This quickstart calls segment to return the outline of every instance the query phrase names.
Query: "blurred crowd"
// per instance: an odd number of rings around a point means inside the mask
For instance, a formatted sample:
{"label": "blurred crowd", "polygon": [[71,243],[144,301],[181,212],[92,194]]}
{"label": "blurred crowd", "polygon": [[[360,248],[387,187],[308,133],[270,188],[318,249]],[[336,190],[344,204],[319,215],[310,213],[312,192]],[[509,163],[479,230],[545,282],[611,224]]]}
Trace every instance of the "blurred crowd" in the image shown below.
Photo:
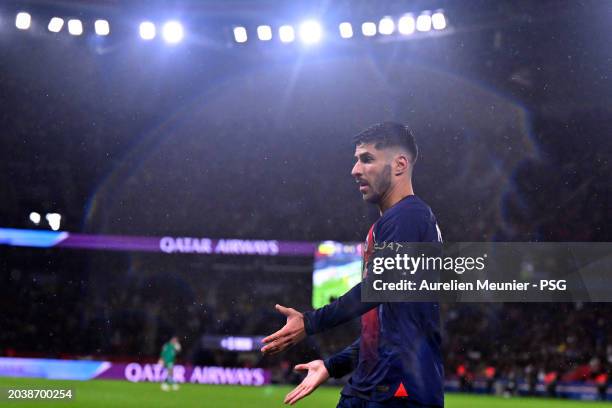
{"label": "blurred crowd", "polygon": [[[612,365],[612,329],[608,317],[612,311],[612,305],[605,303],[541,303],[533,304],[508,303],[504,304],[477,304],[451,308],[447,306],[445,323],[444,348],[448,376],[460,380],[460,389],[471,390],[477,381],[486,382],[490,393],[496,380],[505,379],[504,392],[517,392],[518,383],[522,382],[528,385],[528,392],[535,393],[535,387],[538,382],[552,387],[561,382],[583,382],[607,386]],[[551,388],[548,392],[553,395],[555,389]]]}
{"label": "blurred crowd", "polygon": [[[185,350],[178,360],[195,365],[258,366],[272,369],[274,382],[296,381],[291,369],[294,364],[330,355],[348,345],[358,334],[358,321],[351,322],[329,333],[318,335],[281,356],[264,357],[256,350],[249,352],[224,351],[217,347],[207,348],[201,338],[205,335],[240,336],[266,336],[283,326],[284,318],[273,309],[276,302],[304,311],[311,308],[310,289],[297,290],[310,287],[310,274],[301,272],[286,273],[262,269],[240,270],[249,260],[243,262],[224,269],[213,264],[196,267],[183,274],[148,265],[137,265],[148,269],[125,269],[125,263],[107,260],[105,265],[120,273],[109,273],[105,278],[108,284],[73,281],[65,274],[42,273],[26,268],[12,268],[0,287],[3,315],[0,335],[1,355],[8,356],[66,357],[123,360],[155,361],[162,344],[173,334],[180,335]],[[443,347],[447,378],[459,380],[461,389],[469,390],[479,381],[487,381],[490,387],[498,380],[522,382],[556,384],[564,381],[607,382],[612,363],[612,327],[609,318],[612,312],[612,305],[599,303],[488,303],[484,304],[444,304],[442,308]],[[78,267],[73,261],[60,263],[59,268]],[[200,275],[194,280],[188,275]]]}

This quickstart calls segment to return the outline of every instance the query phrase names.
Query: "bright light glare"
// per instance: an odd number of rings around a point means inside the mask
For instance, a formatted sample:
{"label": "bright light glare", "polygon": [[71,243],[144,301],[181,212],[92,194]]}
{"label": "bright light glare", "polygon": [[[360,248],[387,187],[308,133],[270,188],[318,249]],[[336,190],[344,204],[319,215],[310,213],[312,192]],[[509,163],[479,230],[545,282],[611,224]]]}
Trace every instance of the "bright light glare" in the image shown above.
{"label": "bright light glare", "polygon": [[284,25],[279,28],[279,37],[282,42],[286,43],[293,42],[295,39],[295,32],[293,27],[289,25]]}
{"label": "bright light glare", "polygon": [[339,25],[339,29],[341,37],[346,39],[347,38],[351,38],[353,35],[353,31],[351,23],[347,22],[344,22]]}
{"label": "bright light glare", "polygon": [[321,39],[323,34],[321,25],[315,21],[310,20],[303,22],[300,26],[300,37],[303,42],[307,44],[313,44],[319,42]]}
{"label": "bright light glare", "polygon": [[257,31],[258,37],[261,41],[268,41],[272,39],[272,31],[270,26],[266,25],[262,25],[257,27]]}
{"label": "bright light glare", "polygon": [[109,21],[100,19],[101,20],[96,20],[94,25],[96,34],[100,36],[105,36],[109,34],[110,32],[110,27],[108,22]]}
{"label": "bright light glare", "polygon": [[378,30],[380,34],[384,35],[388,35],[392,34],[395,30],[395,24],[392,18],[388,17],[385,17],[380,20],[378,27]]}
{"label": "bright light glare", "polygon": [[362,32],[364,36],[369,37],[376,35],[377,30],[376,25],[375,23],[371,22],[364,22],[362,25]]}
{"label": "bright light glare", "polygon": [[30,28],[31,22],[31,15],[25,12],[21,12],[16,15],[15,24],[17,28],[22,30],[26,30]]}
{"label": "bright light glare", "polygon": [[155,25],[151,22],[146,21],[148,22],[142,22],[139,29],[140,35],[142,39],[147,40],[152,40],[156,35],[156,29]]}
{"label": "bright light glare", "polygon": [[29,216],[30,221],[36,225],[38,225],[39,224],[41,220],[41,216],[39,213],[35,212],[31,212]]}
{"label": "bright light glare", "polygon": [[422,14],[418,16],[416,23],[416,29],[419,31],[423,32],[430,31],[432,23],[430,14]]}
{"label": "bright light glare", "polygon": [[436,30],[442,30],[446,28],[447,24],[446,25],[446,20],[444,15],[442,11],[437,11],[431,16],[433,28]]}
{"label": "bright light glare", "polygon": [[60,32],[64,24],[64,20],[61,18],[57,17],[53,17],[50,21],[48,25],[48,30],[55,33]]}
{"label": "bright light glare", "polygon": [[233,32],[235,41],[238,43],[243,43],[247,42],[248,38],[246,28],[241,26],[237,26],[239,27],[234,27]]}
{"label": "bright light glare", "polygon": [[398,23],[398,29],[401,34],[405,35],[409,35],[413,33],[414,33],[416,27],[415,25],[415,21],[412,15],[409,14],[402,17],[401,17]]}
{"label": "bright light glare", "polygon": [[183,27],[180,22],[174,21],[170,21],[164,24],[162,34],[166,42],[170,44],[174,44],[178,43],[182,40],[184,35]]}
{"label": "bright light glare", "polygon": [[71,35],[73,35],[77,36],[82,34],[83,32],[83,26],[81,21],[77,19],[72,19],[68,21],[68,30]]}
{"label": "bright light glare", "polygon": [[59,230],[61,223],[61,215],[57,213],[48,213],[50,214],[46,214],[46,219],[48,222],[51,229],[55,231]]}

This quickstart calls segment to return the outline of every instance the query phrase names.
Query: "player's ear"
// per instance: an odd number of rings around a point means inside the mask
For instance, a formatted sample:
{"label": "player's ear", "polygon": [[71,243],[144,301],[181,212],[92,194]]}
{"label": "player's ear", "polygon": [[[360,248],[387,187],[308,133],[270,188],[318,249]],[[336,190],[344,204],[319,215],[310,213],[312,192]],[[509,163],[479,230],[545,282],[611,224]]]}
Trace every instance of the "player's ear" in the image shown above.
{"label": "player's ear", "polygon": [[404,153],[403,153],[396,155],[394,162],[394,171],[396,176],[402,175],[403,174],[410,170],[411,163],[410,158],[409,156]]}

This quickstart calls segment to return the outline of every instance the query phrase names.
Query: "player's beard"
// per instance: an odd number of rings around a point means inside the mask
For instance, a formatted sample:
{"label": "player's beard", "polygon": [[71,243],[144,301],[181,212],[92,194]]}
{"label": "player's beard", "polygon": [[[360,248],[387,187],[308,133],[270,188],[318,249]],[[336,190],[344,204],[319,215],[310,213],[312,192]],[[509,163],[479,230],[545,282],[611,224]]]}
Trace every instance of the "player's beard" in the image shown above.
{"label": "player's beard", "polygon": [[374,204],[378,204],[382,199],[390,188],[391,184],[391,165],[386,164],[380,174],[371,182],[368,183],[371,190],[369,194],[363,195],[363,199],[368,202]]}

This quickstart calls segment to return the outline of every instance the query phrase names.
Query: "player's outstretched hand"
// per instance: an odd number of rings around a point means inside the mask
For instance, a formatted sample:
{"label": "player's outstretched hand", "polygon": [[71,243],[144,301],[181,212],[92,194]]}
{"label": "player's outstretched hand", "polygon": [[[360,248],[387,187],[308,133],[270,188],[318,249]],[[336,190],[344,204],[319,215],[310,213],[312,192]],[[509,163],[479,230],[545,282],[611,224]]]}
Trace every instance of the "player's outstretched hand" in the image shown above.
{"label": "player's outstretched hand", "polygon": [[300,364],[294,367],[296,371],[307,371],[307,375],[301,383],[285,397],[284,402],[285,404],[294,405],[296,402],[312,393],[317,387],[326,381],[330,376],[322,360],[315,360],[305,364]]}
{"label": "player's outstretched hand", "polygon": [[287,308],[277,304],[274,308],[287,317],[286,325],[278,331],[262,340],[264,347],[260,350],[265,354],[276,354],[294,345],[302,340],[306,337],[303,314],[291,308]]}

